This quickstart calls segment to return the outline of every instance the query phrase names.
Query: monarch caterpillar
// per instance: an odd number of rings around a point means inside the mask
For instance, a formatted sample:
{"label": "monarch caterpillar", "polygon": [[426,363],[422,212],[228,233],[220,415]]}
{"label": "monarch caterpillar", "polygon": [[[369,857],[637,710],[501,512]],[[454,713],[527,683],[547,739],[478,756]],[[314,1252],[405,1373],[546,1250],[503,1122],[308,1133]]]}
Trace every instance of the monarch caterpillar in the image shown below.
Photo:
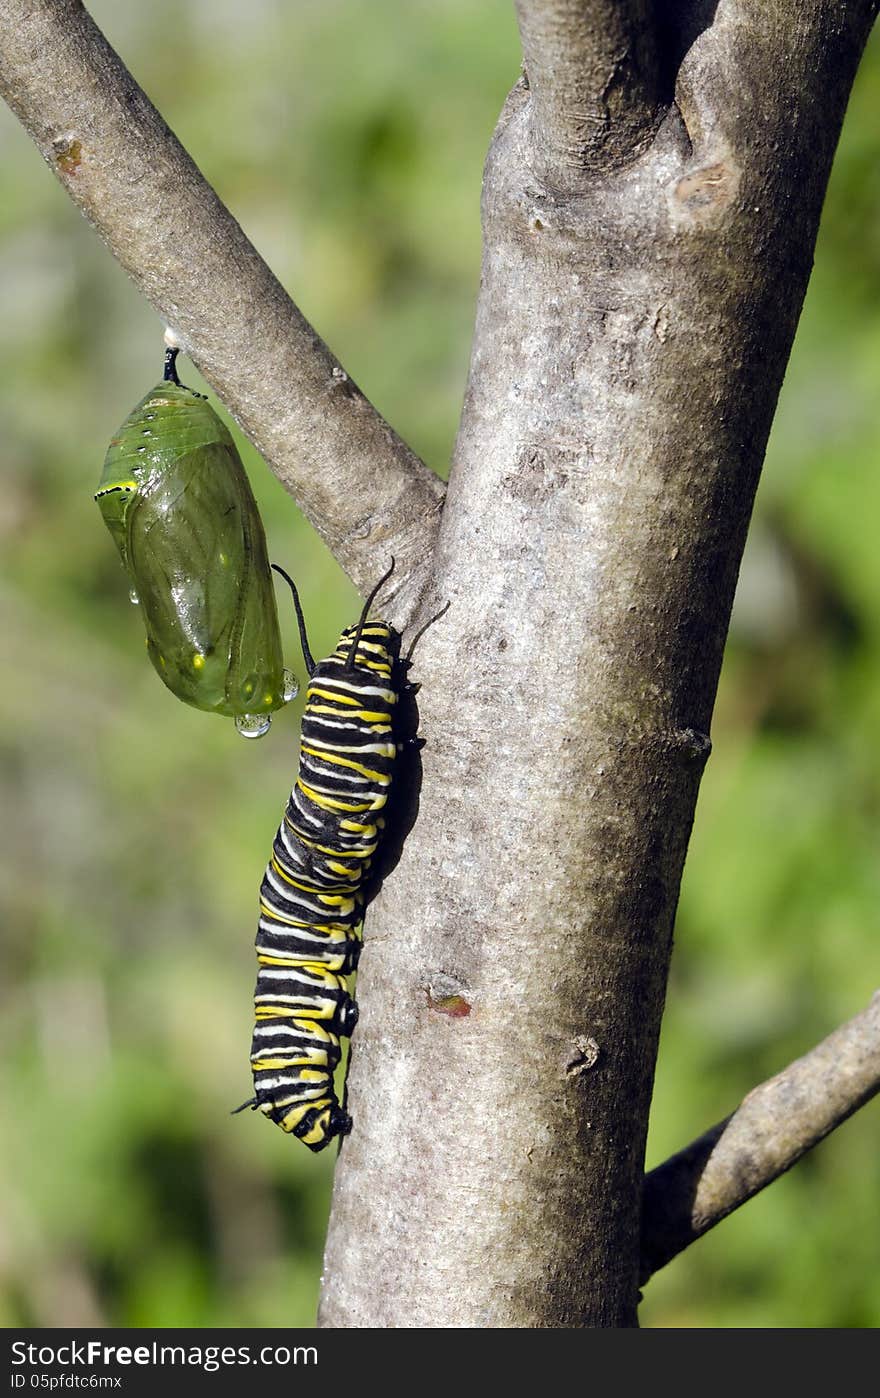
{"label": "monarch caterpillar", "polygon": [[261,518],[232,436],[205,399],[179,382],[175,366],[178,349],[167,350],[164,379],[143,398],[112,438],[95,498],[130,578],[132,600],[140,603],[150,660],[163,682],[180,699],[197,708],[233,717],[244,736],[260,736],[269,727],[270,715],[297,692],[292,674],[284,671],[276,605]]}
{"label": "monarch caterpillar", "polygon": [[298,594],[291,578],[273,564],[291,585],[309,682],[302,724],[299,769],[260,889],[261,903],[256,943],[259,968],[255,994],[255,1026],[250,1057],[256,1095],[242,1106],[258,1109],[317,1152],[351,1129],[351,1119],[335,1094],[332,1075],[340,1059],[340,1036],[349,1037],[357,1021],[357,1008],[344,979],[356,969],[362,943],[360,924],[373,889],[366,882],[385,827],[385,812],[400,746],[395,711],[402,690],[412,650],[403,662],[399,659],[400,635],[385,621],[368,621],[369,608],[395,566],[391,567],[372,590],[356,624],[343,630],[333,654],[316,664],[311,656]]}

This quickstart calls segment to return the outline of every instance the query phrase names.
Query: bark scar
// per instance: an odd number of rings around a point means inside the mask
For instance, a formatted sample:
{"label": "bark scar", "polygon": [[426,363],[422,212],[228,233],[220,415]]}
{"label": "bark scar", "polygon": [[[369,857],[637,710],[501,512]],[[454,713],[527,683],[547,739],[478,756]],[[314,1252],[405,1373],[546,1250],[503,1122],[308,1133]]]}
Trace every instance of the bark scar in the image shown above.
{"label": "bark scar", "polygon": [[733,201],[738,191],[740,180],[740,170],[730,158],[685,174],[679,179],[674,188],[674,201],[680,210],[689,216],[693,224],[702,225],[715,223]]}
{"label": "bark scar", "polygon": [[708,734],[689,727],[675,730],[670,736],[671,747],[680,753],[685,762],[701,765],[705,764],[712,751],[711,739]]}
{"label": "bark scar", "polygon": [[462,992],[468,987],[456,976],[441,971],[436,973],[430,983],[420,986],[425,996],[428,1009],[451,1018],[462,1018],[470,1015],[473,1006]]}
{"label": "bark scar", "polygon": [[55,163],[63,173],[69,175],[74,173],[82,163],[83,150],[81,141],[75,137],[73,133],[66,133],[55,138],[51,144],[52,155]]}
{"label": "bark scar", "polygon": [[428,988],[422,987],[426,997],[427,1005],[429,1009],[452,1018],[466,1017],[470,1015],[472,1006],[464,997],[457,995],[446,995],[435,999]]}
{"label": "bark scar", "polygon": [[576,1054],[565,1064],[565,1075],[569,1078],[576,1078],[589,1071],[597,1064],[601,1055],[600,1046],[592,1036],[576,1036],[573,1045]]}

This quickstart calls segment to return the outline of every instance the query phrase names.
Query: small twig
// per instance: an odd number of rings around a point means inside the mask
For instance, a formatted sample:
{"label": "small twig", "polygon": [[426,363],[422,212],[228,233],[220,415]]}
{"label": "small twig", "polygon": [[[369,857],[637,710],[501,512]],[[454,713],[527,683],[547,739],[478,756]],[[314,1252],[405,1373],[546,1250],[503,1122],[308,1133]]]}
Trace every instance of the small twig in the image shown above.
{"label": "small twig", "polygon": [[809,1150],[880,1091],[880,992],[876,993],[866,1010],[837,1029],[807,1054],[749,1093],[737,1111],[646,1176],[643,1208],[642,1275],[643,1282],[712,1227],[794,1165]]}
{"label": "small twig", "polygon": [[398,624],[407,619],[430,564],[444,486],[393,431],[351,380],[290,298],[77,0],[0,0],[0,91],[32,137],[52,170],[168,326],[358,585],[365,590],[375,579],[378,564],[393,553],[398,561],[397,590],[402,600],[385,610]]}

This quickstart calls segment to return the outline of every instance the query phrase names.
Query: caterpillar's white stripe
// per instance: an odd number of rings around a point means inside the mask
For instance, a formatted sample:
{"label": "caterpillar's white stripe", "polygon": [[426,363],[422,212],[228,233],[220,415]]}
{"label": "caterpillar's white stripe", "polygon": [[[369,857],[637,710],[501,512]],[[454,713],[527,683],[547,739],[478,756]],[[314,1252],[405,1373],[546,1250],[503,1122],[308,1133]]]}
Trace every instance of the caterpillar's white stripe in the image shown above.
{"label": "caterpillar's white stripe", "polygon": [[[327,766],[322,766],[309,756],[304,754],[301,759],[300,770],[302,775],[303,770],[309,771],[325,779],[332,777],[346,784],[369,788],[372,784],[379,784],[375,779],[354,773],[344,768],[333,765],[329,771]],[[309,785],[314,786],[313,781],[308,781]]]}
{"label": "caterpillar's white stripe", "polygon": [[393,731],[389,724],[381,725],[369,723],[363,721],[343,722],[344,711],[340,711],[339,718],[331,717],[310,713],[304,715],[303,727],[304,731],[313,724],[335,729],[362,732],[368,732],[370,736]]}
{"label": "caterpillar's white stripe", "polygon": [[340,743],[326,742],[316,736],[310,736],[308,740],[310,744],[320,749],[347,754],[364,754],[371,753],[393,758],[396,754],[396,743],[372,743],[353,745],[344,745]]}
{"label": "caterpillar's white stripe", "polygon": [[[332,895],[333,899],[342,898],[341,902],[329,902],[319,897],[312,899],[298,889],[286,885],[280,881],[271,866],[266,870],[265,879],[289,903],[312,910],[317,913],[320,921],[339,921],[355,910],[355,900],[346,889]],[[284,917],[283,913],[279,911],[279,917]]]}
{"label": "caterpillar's white stripe", "polygon": [[[265,1077],[258,1071],[255,1077],[255,1085],[262,1090],[273,1090],[279,1087],[297,1089],[296,1095],[290,1105],[307,1100],[312,1100],[328,1095],[328,1086],[332,1081],[328,1072],[326,1084],[302,1084],[297,1077],[286,1075],[269,1078]],[[270,1112],[276,1104],[269,1103],[265,1105]]]}
{"label": "caterpillar's white stripe", "polygon": [[344,933],[339,933],[339,941],[330,939],[334,934],[312,932],[307,928],[292,927],[287,924],[281,925],[267,923],[266,918],[262,916],[259,921],[259,929],[269,935],[288,936],[299,941],[313,942],[325,947],[335,955],[340,955],[348,940],[357,940],[347,938]]}
{"label": "caterpillar's white stripe", "polygon": [[366,685],[355,682],[349,683],[334,676],[316,676],[312,679],[311,684],[323,689],[338,689],[346,693],[354,694],[358,697],[362,695],[375,696],[383,699],[390,705],[396,704],[397,696],[396,691],[382,687]]}

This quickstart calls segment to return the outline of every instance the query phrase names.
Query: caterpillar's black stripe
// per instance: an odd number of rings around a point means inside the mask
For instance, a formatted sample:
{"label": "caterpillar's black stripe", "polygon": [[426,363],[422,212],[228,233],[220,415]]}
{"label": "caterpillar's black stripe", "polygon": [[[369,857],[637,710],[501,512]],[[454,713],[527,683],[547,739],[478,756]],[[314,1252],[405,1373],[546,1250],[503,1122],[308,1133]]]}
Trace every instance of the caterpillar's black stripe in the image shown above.
{"label": "caterpillar's black stripe", "polygon": [[361,923],[368,896],[367,875],[381,839],[397,753],[395,714],[404,668],[399,659],[399,634],[385,622],[365,620],[382,579],[370,596],[358,624],[343,631],[333,655],[315,665],[309,652],[298,598],[291,582],[310,678],[302,726],[299,770],[261,887],[261,905],[256,944],[259,964],[251,1061],[255,1090],[252,1105],[316,1151],[350,1129],[351,1121],[335,1095],[332,1075],[340,1059],[340,1036],[351,1034],[358,1011],[345,979],[356,967],[361,945]]}

